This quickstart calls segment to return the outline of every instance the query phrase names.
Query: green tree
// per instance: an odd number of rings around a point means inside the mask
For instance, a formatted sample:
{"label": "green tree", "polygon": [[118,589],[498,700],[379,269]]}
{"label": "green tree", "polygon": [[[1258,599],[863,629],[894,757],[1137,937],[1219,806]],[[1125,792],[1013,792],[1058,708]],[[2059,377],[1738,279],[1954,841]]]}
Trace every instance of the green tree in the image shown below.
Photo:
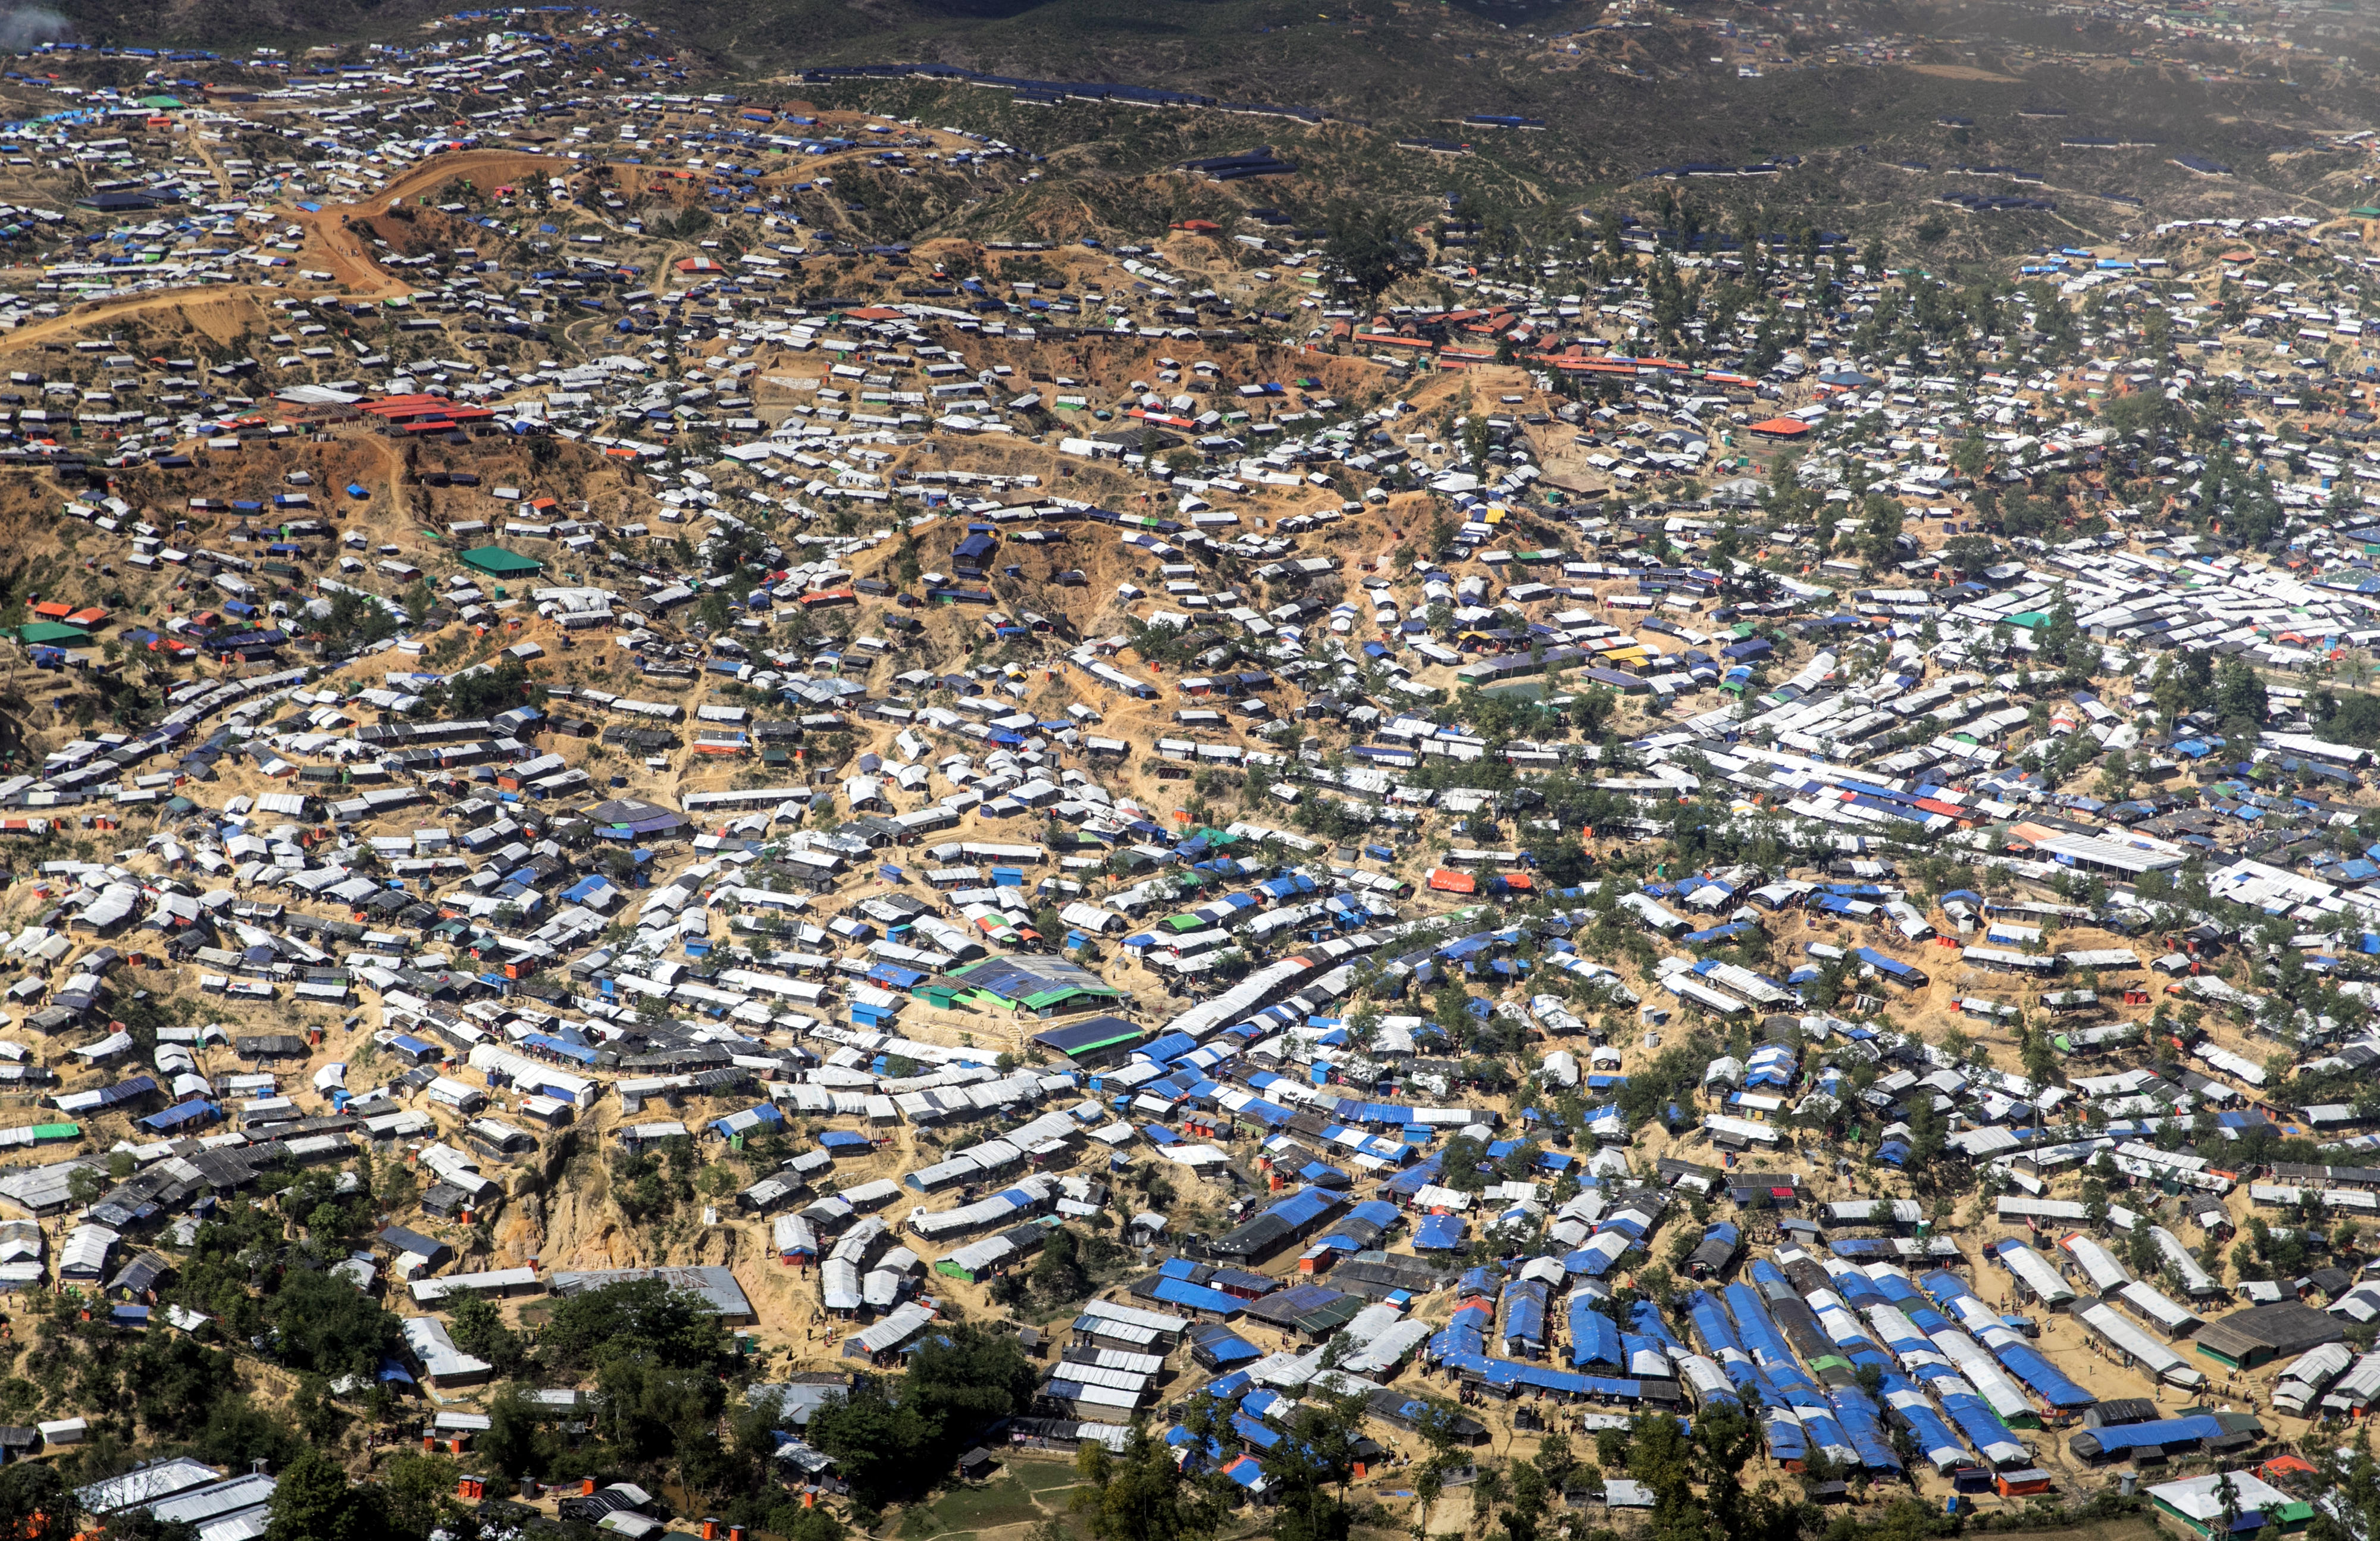
{"label": "green tree", "polygon": [[2215,673],[2215,707],[2227,731],[2237,731],[2252,738],[2265,722],[2268,704],[2266,687],[2250,665],[2241,657],[2226,657]]}
{"label": "green tree", "polygon": [[1867,498],[1862,519],[1861,550],[1864,559],[1871,568],[1880,569],[1891,566],[1898,559],[1897,540],[1903,529],[1902,507],[1894,500],[1878,494]]}
{"label": "green tree", "polygon": [[1401,232],[1392,217],[1384,211],[1345,212],[1334,223],[1325,250],[1330,262],[1350,284],[1369,309],[1383,292],[1406,271],[1407,252]]}
{"label": "green tree", "polygon": [[1073,1494],[1071,1508],[1083,1516],[1095,1541],[1192,1541],[1216,1534],[1224,1511],[1216,1495],[1185,1476],[1169,1447],[1150,1438],[1146,1424],[1135,1424],[1128,1447],[1121,1455],[1111,1454],[1104,1444],[1088,1440],[1079,1450],[1075,1467],[1084,1483]]}
{"label": "green tree", "polygon": [[477,1294],[467,1294],[454,1304],[449,1313],[449,1331],[455,1345],[467,1353],[488,1361],[497,1376],[508,1376],[520,1366],[526,1353],[520,1335],[504,1323],[500,1308],[491,1300]]}
{"label": "green tree", "polygon": [[624,1281],[564,1298],[555,1307],[539,1337],[540,1351],[562,1368],[587,1367],[608,1356],[625,1353],[645,1353],[672,1367],[715,1366],[727,1349],[724,1330],[698,1295],[673,1289],[658,1280]]}
{"label": "green tree", "polygon": [[72,1493],[54,1465],[19,1461],[0,1468],[0,1535],[57,1536],[72,1534],[80,1511]]}
{"label": "green tree", "polygon": [[867,1376],[840,1397],[831,1398],[813,1412],[808,1435],[820,1450],[833,1457],[856,1502],[872,1509],[903,1496],[923,1491],[942,1474],[939,1467],[929,1469],[924,1464],[938,1435],[915,1405],[897,1401],[884,1381]]}
{"label": "green tree", "polygon": [[343,1277],[309,1268],[292,1268],[284,1273],[270,1298],[267,1313],[282,1360],[295,1368],[312,1371],[333,1379],[350,1375],[370,1377],[382,1359],[396,1354],[403,1341],[398,1320]]}
{"label": "green tree", "polygon": [[380,1472],[379,1496],[387,1515],[389,1529],[397,1536],[426,1539],[434,1529],[445,1528],[451,1532],[462,1512],[455,1496],[459,1467],[451,1458],[430,1451],[413,1450],[397,1452]]}
{"label": "green tree", "polygon": [[198,1434],[227,1387],[234,1383],[234,1363],[229,1353],[207,1348],[189,1336],[179,1332],[147,1335],[133,1347],[128,1382],[142,1422],[152,1435],[185,1440]]}
{"label": "green tree", "polygon": [[[341,1466],[325,1452],[309,1446],[280,1474],[269,1504],[270,1519],[264,1541],[379,1541],[389,1535],[387,1517],[377,1492],[353,1485]],[[0,1481],[15,1468],[0,1469]]]}
{"label": "green tree", "polygon": [[957,1323],[941,1329],[911,1355],[905,1378],[905,1391],[952,1447],[952,1454],[990,1423],[1019,1414],[1032,1406],[1038,1377],[1014,1336],[973,1323]]}
{"label": "green tree", "polygon": [[1038,1377],[1014,1336],[965,1321],[941,1328],[911,1358],[897,1383],[867,1377],[842,1398],[832,1400],[813,1414],[808,1429],[813,1443],[835,1457],[857,1500],[871,1507],[924,1491],[944,1477],[959,1451],[990,1424],[1024,1412],[1033,1401]]}
{"label": "green tree", "polygon": [[211,1463],[243,1469],[261,1459],[275,1471],[287,1465],[301,1446],[297,1432],[284,1416],[255,1404],[245,1395],[234,1392],[221,1396],[210,1410],[195,1444],[195,1453]]}
{"label": "green tree", "polygon": [[595,1426],[600,1435],[633,1462],[660,1462],[689,1455],[689,1442],[698,1438],[717,1442],[716,1424],[725,1403],[725,1385],[710,1365],[687,1366],[667,1364],[650,1349],[628,1348],[604,1353],[598,1368]]}
{"label": "green tree", "polygon": [[492,1426],[475,1440],[476,1455],[510,1480],[540,1474],[546,1470],[548,1452],[546,1430],[522,1387],[515,1384],[504,1387],[490,1401],[486,1409]]}
{"label": "green tree", "polygon": [[1286,1438],[1267,1461],[1275,1505],[1271,1535],[1279,1541],[1346,1541],[1353,1527],[1354,1512],[1344,1499],[1346,1485],[1352,1479],[1355,1444],[1364,1414],[1360,1398],[1351,1398],[1301,1405]]}

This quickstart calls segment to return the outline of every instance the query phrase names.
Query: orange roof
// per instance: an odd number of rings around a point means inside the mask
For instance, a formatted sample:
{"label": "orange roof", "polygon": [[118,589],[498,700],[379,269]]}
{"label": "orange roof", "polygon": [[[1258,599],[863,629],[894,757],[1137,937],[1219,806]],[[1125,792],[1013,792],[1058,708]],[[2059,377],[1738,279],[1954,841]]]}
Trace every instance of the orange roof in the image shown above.
{"label": "orange roof", "polygon": [[1810,425],[1799,419],[1780,417],[1751,424],[1747,431],[1764,436],[1781,438],[1797,438],[1810,432]]}
{"label": "orange roof", "polygon": [[423,417],[429,415],[446,416],[455,406],[446,397],[419,393],[380,398],[357,403],[358,410],[392,419]]}
{"label": "orange roof", "polygon": [[1475,880],[1471,874],[1446,869],[1434,869],[1427,875],[1427,885],[1431,890],[1466,894],[1474,893],[1476,890]]}

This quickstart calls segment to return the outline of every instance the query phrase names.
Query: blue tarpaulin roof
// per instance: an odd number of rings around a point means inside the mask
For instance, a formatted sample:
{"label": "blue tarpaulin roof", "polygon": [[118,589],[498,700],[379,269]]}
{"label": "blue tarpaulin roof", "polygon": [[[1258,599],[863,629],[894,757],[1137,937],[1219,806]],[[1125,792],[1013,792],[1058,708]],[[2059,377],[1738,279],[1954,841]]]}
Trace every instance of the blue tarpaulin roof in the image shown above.
{"label": "blue tarpaulin roof", "polygon": [[1467,1228],[1463,1217],[1447,1214],[1427,1216],[1415,1227],[1414,1244],[1415,1250],[1451,1250],[1461,1245]]}
{"label": "blue tarpaulin roof", "polygon": [[1164,1304],[1225,1317],[1235,1316],[1245,1308],[1245,1302],[1223,1292],[1173,1278],[1159,1280],[1149,1297]]}
{"label": "blue tarpaulin roof", "polygon": [[195,1098],[139,1121],[142,1128],[157,1133],[198,1123],[209,1122],[220,1116],[220,1110],[216,1105],[202,1098]]}

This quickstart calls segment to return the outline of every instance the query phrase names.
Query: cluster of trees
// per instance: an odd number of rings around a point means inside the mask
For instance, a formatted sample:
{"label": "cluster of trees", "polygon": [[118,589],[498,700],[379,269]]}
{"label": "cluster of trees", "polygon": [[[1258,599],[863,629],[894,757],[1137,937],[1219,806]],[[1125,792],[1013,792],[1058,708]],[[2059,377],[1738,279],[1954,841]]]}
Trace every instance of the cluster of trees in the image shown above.
{"label": "cluster of trees", "polygon": [[948,1477],[958,1454],[992,1423],[1026,1413],[1033,1403],[1038,1374],[1014,1337],[974,1323],[957,1322],[939,1329],[911,1354],[899,1377],[863,1377],[849,1392],[815,1410],[808,1424],[808,1440],[835,1459],[857,1509],[865,1514],[887,1503],[918,1498]]}
{"label": "cluster of trees", "polygon": [[2218,664],[2209,651],[2187,649],[2159,656],[2149,691],[2158,710],[2161,722],[2168,726],[2181,715],[2206,711],[2216,716],[2226,738],[2241,738],[2252,743],[2265,720],[2268,705],[2266,687],[2243,659],[2227,656]]}
{"label": "cluster of trees", "polygon": [[351,589],[342,589],[325,601],[316,601],[309,608],[317,630],[335,649],[358,653],[371,644],[395,636],[400,627],[387,607],[374,599]]}
{"label": "cluster of trees", "polygon": [[[748,1386],[748,1365],[718,1319],[699,1298],[653,1280],[637,1280],[565,1298],[532,1339],[504,1324],[492,1304],[469,1302],[453,1311],[450,1330],[458,1346],[516,1377],[492,1394],[487,1407],[492,1426],[477,1444],[477,1465],[509,1479],[530,1474],[547,1480],[628,1476],[681,1490],[707,1514],[806,1541],[829,1541],[841,1528],[823,1510],[804,1510],[775,1477],[774,1455],[790,1426],[775,1393]],[[528,1394],[539,1382],[593,1386],[586,1434],[574,1438],[559,1428]]]}
{"label": "cluster of trees", "polygon": [[[195,1332],[128,1332],[66,1294],[21,1296],[31,1339],[16,1373],[0,1379],[0,1414],[16,1421],[75,1411],[93,1419],[88,1441],[60,1462],[0,1468],[0,1535],[33,1534],[8,1517],[41,1511],[72,1531],[71,1488],[162,1454],[185,1453],[239,1471],[260,1459],[281,1478],[273,1503],[273,1541],[420,1541],[441,1528],[459,1541],[476,1541],[482,1518],[455,1505],[455,1463],[419,1450],[382,1459],[366,1482],[352,1479],[346,1464],[356,1426],[400,1414],[378,1371],[405,1350],[397,1318],[332,1268],[358,1245],[395,1183],[367,1171],[344,1189],[334,1172],[283,1173],[271,1201],[227,1204],[201,1227],[164,1298],[212,1318]],[[805,1541],[830,1541],[840,1528],[824,1511],[806,1511],[790,1499],[772,1468],[784,1420],[774,1396],[747,1393],[748,1363],[701,1299],[649,1280],[618,1284],[561,1300],[535,1334],[510,1326],[492,1302],[466,1299],[451,1314],[457,1345],[490,1361],[508,1381],[494,1395],[472,1470],[507,1477],[630,1479],[681,1490],[707,1511]],[[566,1435],[528,1395],[535,1385],[590,1385],[596,1392],[584,1435]],[[297,1395],[277,1406],[250,1396],[240,1368],[251,1353],[297,1375]],[[1033,1385],[1030,1368],[1001,1384],[1000,1409],[1020,1410]],[[108,1521],[111,1537],[174,1536],[138,1519]],[[959,1372],[970,1387],[991,1383],[979,1355]],[[948,1425],[972,1434],[985,1420],[953,1416]]]}
{"label": "cluster of trees", "polygon": [[[1245,1492],[1222,1469],[1236,1438],[1230,1429],[1231,1405],[1199,1395],[1184,1414],[1192,1453],[1183,1461],[1143,1425],[1135,1425],[1126,1449],[1119,1455],[1099,1443],[1085,1444],[1077,1457],[1077,1471],[1083,1481],[1072,1500],[1093,1541],[1209,1541],[1220,1533]],[[1356,1463],[1378,1450],[1362,1433],[1364,1408],[1361,1398],[1306,1401],[1299,1406],[1281,1440],[1264,1459],[1268,1511],[1264,1532],[1279,1541],[1347,1541],[1359,1516],[1346,1495]]]}
{"label": "cluster of trees", "polygon": [[530,677],[524,662],[507,652],[488,667],[454,674],[424,694],[421,714],[466,719],[484,718],[525,705],[533,705],[544,699],[545,690]]}
{"label": "cluster of trees", "polygon": [[2368,747],[2380,746],[2380,695],[2356,691],[2338,691],[2326,683],[2317,686],[2308,698],[2309,716],[2318,734],[2330,740]]}
{"label": "cluster of trees", "polygon": [[1063,1226],[1052,1230],[1029,1268],[1004,1273],[992,1281],[989,1292],[996,1304],[1013,1307],[1031,1300],[1053,1306],[1082,1301],[1093,1292],[1100,1277],[1129,1256],[1121,1244],[1096,1232],[1086,1233]]}

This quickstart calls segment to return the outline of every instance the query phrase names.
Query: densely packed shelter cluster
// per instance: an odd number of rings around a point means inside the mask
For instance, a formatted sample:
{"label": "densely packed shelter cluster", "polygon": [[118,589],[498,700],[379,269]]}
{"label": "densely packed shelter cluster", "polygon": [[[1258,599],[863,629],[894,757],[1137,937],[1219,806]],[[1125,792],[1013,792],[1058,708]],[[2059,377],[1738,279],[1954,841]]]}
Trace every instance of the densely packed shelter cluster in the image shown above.
{"label": "densely packed shelter cluster", "polygon": [[[1120,1462],[1285,1514],[1360,1499],[1428,1507],[1464,1475],[1516,1538],[1554,1501],[1608,1517],[1769,1480],[1762,1503],[2085,1504],[2119,1490],[2197,1530],[2307,1525],[2380,1381],[2372,959],[2380,954],[2374,445],[2361,218],[2179,219],[1956,286],[1829,231],[1698,235],[1687,203],[1587,212],[1559,252],[1511,255],[1453,200],[1412,250],[1281,215],[1053,240],[869,239],[885,188],[965,199],[1042,174],[1029,146],[835,105],[674,89],[681,65],[633,18],[575,10],[450,18],[421,42],[301,59],[45,48],[4,82],[46,109],[8,125],[0,502],[26,532],[0,594],[11,629],[5,966],[0,1277],[41,1328],[0,1388],[0,1445],[103,1525],[178,1521],[230,1541],[426,1483],[502,1523],[662,1532],[667,1486],[744,1524],[807,1535],[1051,1450],[1112,1488]],[[257,1405],[224,1413],[237,1365],[289,1377],[310,1457]],[[1296,173],[1268,149],[1177,174],[1232,183]],[[443,1465],[381,1466],[389,1430],[443,1442]],[[1686,1483],[1679,1433],[1740,1459]],[[331,1468],[350,1420],[379,1488]],[[140,87],[77,82],[130,57]]]}

